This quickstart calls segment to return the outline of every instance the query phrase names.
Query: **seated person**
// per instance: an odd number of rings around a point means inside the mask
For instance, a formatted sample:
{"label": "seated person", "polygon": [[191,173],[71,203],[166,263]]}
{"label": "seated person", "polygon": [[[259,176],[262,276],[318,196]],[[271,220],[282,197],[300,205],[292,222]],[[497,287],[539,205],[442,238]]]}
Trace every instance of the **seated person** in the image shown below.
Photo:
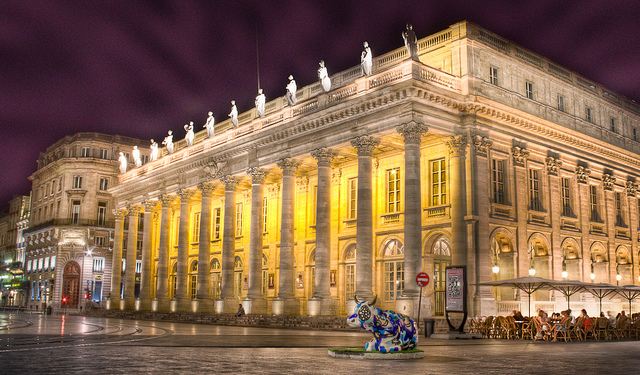
{"label": "seated person", "polygon": [[593,321],[588,315],[585,309],[582,309],[579,318],[580,319],[582,320],[584,329],[588,331],[592,330],[593,326]]}
{"label": "seated person", "polygon": [[540,309],[538,315],[533,318],[536,322],[536,326],[538,330],[536,337],[536,340],[543,339],[544,337],[543,333],[546,331],[549,331],[549,319],[547,314],[544,310]]}
{"label": "seated person", "polygon": [[508,315],[514,317],[515,320],[518,321],[525,321],[525,319],[523,315],[522,315],[520,311],[514,310]]}
{"label": "seated person", "polygon": [[553,340],[551,341],[557,341],[557,336],[558,332],[563,331],[567,331],[571,329],[569,328],[565,328],[566,323],[570,321],[571,320],[571,316],[570,316],[568,311],[563,311],[562,313],[562,317],[559,323],[554,324],[551,329],[553,333]]}
{"label": "seated person", "polygon": [[243,304],[239,304],[239,308],[237,312],[234,316],[236,317],[240,317],[245,315],[245,311],[242,305]]}

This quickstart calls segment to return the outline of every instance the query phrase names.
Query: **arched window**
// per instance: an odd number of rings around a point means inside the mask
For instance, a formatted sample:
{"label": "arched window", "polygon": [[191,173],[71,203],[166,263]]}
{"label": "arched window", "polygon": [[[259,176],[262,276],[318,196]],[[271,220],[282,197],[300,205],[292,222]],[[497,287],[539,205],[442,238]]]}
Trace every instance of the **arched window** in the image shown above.
{"label": "arched window", "polygon": [[400,241],[396,239],[392,239],[385,242],[382,252],[384,259],[384,292],[385,302],[394,302],[398,297],[402,297],[404,286],[404,247]]}
{"label": "arched window", "polygon": [[221,266],[220,261],[216,258],[211,260],[210,268],[211,276],[211,286],[212,298],[216,299],[220,298],[221,280],[220,276]]}
{"label": "arched window", "polygon": [[354,297],[355,291],[356,269],[356,243],[349,245],[345,252],[345,296],[345,300],[347,300]]}

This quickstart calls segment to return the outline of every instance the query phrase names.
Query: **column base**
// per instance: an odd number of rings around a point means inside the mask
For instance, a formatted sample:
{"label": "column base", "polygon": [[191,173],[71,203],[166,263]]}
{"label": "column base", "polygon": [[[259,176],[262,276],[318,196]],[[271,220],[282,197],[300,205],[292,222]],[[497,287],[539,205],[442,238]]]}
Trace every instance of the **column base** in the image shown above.
{"label": "column base", "polygon": [[154,299],[153,302],[156,306],[155,312],[170,312],[170,300],[167,298],[161,298],[159,299]]}
{"label": "column base", "polygon": [[250,298],[246,297],[242,302],[244,309],[246,314],[251,314],[264,315],[268,313],[268,309],[267,300],[264,298]]}
{"label": "column base", "polygon": [[307,315],[312,316],[337,316],[337,300],[333,298],[329,297],[321,298],[316,297],[310,298],[307,302]]}
{"label": "column base", "polygon": [[[402,297],[398,297],[395,302],[395,311],[402,314],[406,315],[414,319],[417,319],[418,313],[418,302],[419,297],[412,297],[404,296]],[[425,317],[424,311],[421,311],[420,317]]]}
{"label": "column base", "polygon": [[214,305],[215,313],[222,314],[235,314],[238,310],[239,300],[236,298],[225,298],[223,299],[216,299]]}
{"label": "column base", "polygon": [[353,314],[357,305],[357,304],[355,301],[355,299],[350,299],[346,301],[346,308],[345,306],[346,311],[346,315],[349,316]]}
{"label": "column base", "polygon": [[152,311],[152,300],[149,298],[145,298],[143,299],[139,299],[138,311]]}
{"label": "column base", "polygon": [[194,301],[198,303],[195,309],[195,312],[200,313],[213,313],[214,311],[214,304],[212,299],[199,299]]}
{"label": "column base", "polygon": [[173,311],[179,313],[191,313],[192,311],[192,307],[191,300],[186,298],[178,298],[174,301],[176,301],[175,307]]}
{"label": "column base", "polygon": [[272,314],[280,316],[300,316],[300,300],[296,298],[275,298],[272,302]]}
{"label": "column base", "polygon": [[124,300],[124,306],[123,310],[129,310],[134,311],[135,309],[136,301],[135,297],[125,297]]}
{"label": "column base", "polygon": [[107,309],[112,310],[120,310],[120,298],[111,298],[110,300],[109,298],[107,305]]}

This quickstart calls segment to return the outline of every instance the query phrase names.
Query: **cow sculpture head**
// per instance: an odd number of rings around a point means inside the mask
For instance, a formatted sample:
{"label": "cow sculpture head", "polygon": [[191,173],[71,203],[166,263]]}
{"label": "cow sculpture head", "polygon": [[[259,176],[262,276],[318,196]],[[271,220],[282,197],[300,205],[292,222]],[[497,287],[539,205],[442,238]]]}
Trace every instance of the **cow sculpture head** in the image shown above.
{"label": "cow sculpture head", "polygon": [[374,297],[372,301],[358,301],[357,296],[353,296],[357,305],[352,315],[348,317],[347,324],[351,327],[358,328],[362,328],[368,331],[373,332],[373,328],[376,318],[379,314],[380,309],[373,306],[377,300],[377,296]]}

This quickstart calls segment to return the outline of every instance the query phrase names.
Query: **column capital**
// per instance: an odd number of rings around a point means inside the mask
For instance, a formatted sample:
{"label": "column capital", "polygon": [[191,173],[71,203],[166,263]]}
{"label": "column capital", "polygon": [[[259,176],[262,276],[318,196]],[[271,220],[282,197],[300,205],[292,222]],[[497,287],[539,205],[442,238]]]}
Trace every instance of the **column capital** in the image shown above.
{"label": "column capital", "polygon": [[124,220],[125,216],[127,215],[128,211],[126,208],[118,208],[120,209],[115,209],[114,208],[113,213],[115,217],[115,220]]}
{"label": "column capital", "polygon": [[301,176],[296,178],[296,186],[297,186],[299,190],[306,190],[308,186],[309,182],[309,178],[306,176]]}
{"label": "column capital", "polygon": [[602,181],[604,190],[613,190],[613,187],[615,183],[616,179],[613,175],[604,173],[602,177]]}
{"label": "column capital", "polygon": [[468,139],[466,135],[456,135],[450,137],[445,143],[449,149],[452,156],[458,156],[462,157],[466,156],[466,150]]}
{"label": "column capital", "polygon": [[530,153],[529,151],[525,149],[518,146],[513,146],[511,149],[512,154],[515,166],[524,166],[525,163]]}
{"label": "column capital", "polygon": [[475,135],[473,139],[473,143],[477,154],[483,156],[487,156],[489,148],[491,148],[493,142],[486,137],[484,137],[479,135]]}
{"label": "column capital", "polygon": [[310,151],[310,155],[316,159],[319,167],[321,166],[330,167],[332,162],[336,155],[336,152],[330,149],[322,147],[324,148],[320,148]]}
{"label": "column capital", "polygon": [[359,156],[372,156],[374,149],[380,144],[380,140],[370,136],[360,136],[355,138],[350,141],[351,145],[356,148]]}
{"label": "column capital", "polygon": [[136,216],[143,211],[143,207],[138,205],[129,205],[127,208],[129,217],[130,216]]}
{"label": "column capital", "polygon": [[634,181],[626,181],[626,184],[627,196],[634,197],[635,197],[638,189],[638,184]]}
{"label": "column capital", "polygon": [[428,132],[428,126],[414,121],[409,121],[411,122],[401,124],[396,126],[397,132],[403,135],[405,144],[420,144],[422,136]]}
{"label": "column capital", "polygon": [[144,205],[145,212],[154,212],[157,210],[159,202],[158,201],[150,200],[143,200],[142,203],[143,207]]}
{"label": "column capital", "polygon": [[547,171],[549,175],[552,175],[557,176],[558,174],[558,170],[562,165],[562,161],[558,158],[552,157],[548,157],[544,160],[546,161]]}
{"label": "column capital", "polygon": [[206,196],[210,197],[213,193],[217,187],[217,185],[213,183],[208,182],[198,183],[197,187],[201,192],[203,197]]}
{"label": "column capital", "polygon": [[251,167],[246,170],[247,174],[252,177],[252,184],[263,184],[268,171],[255,167]]}
{"label": "column capital", "polygon": [[180,188],[182,189],[178,189],[177,194],[180,198],[182,203],[183,202],[188,201],[194,196],[195,192],[190,190],[184,189]]}
{"label": "column capital", "polygon": [[285,159],[281,159],[276,162],[277,166],[282,170],[282,174],[288,176],[293,176],[297,170],[297,169],[300,165],[300,162],[299,162],[294,159],[288,158],[283,158]]}
{"label": "column capital", "polygon": [[231,175],[225,175],[220,178],[220,180],[225,186],[225,190],[228,191],[234,191],[236,188],[239,181],[238,178],[235,177]]}
{"label": "column capital", "polygon": [[169,208],[173,208],[173,205],[176,199],[176,196],[166,194],[162,194],[159,198],[163,208],[167,207]]}
{"label": "column capital", "polygon": [[575,171],[578,184],[579,183],[586,184],[589,176],[591,172],[590,169],[583,166],[577,166]]}

